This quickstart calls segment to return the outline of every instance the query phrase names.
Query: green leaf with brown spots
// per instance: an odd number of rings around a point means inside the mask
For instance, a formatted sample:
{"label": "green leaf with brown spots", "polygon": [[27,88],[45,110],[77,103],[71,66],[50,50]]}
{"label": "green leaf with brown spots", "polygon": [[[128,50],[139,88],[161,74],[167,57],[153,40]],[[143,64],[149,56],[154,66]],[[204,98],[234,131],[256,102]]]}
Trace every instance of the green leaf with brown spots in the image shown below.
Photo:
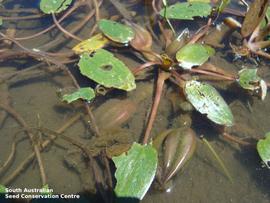
{"label": "green leaf with brown spots", "polygon": [[96,52],[89,56],[89,55],[85,53],[81,55],[79,63],[80,70],[82,74],[100,84],[108,88],[115,88],[130,91],[136,88],[135,79],[132,73],[126,65],[121,61],[115,57],[110,52],[103,49],[97,49]]}
{"label": "green leaf with brown spots", "polygon": [[202,83],[194,80],[190,81],[187,81],[185,85],[185,93],[187,97],[187,98],[190,102],[200,113],[205,114],[212,121],[220,125],[231,126],[233,125],[234,121],[232,113],[230,109],[224,100],[220,95],[216,89],[210,85],[206,83]]}
{"label": "green leaf with brown spots", "polygon": [[[206,17],[209,15],[210,15],[212,9],[210,5],[210,4],[202,2],[194,2],[190,3],[188,2],[184,2],[182,3],[177,3],[166,8],[166,18],[172,19],[187,20],[193,20],[195,16],[196,17]],[[160,15],[164,17],[165,17],[165,8],[160,11]]]}

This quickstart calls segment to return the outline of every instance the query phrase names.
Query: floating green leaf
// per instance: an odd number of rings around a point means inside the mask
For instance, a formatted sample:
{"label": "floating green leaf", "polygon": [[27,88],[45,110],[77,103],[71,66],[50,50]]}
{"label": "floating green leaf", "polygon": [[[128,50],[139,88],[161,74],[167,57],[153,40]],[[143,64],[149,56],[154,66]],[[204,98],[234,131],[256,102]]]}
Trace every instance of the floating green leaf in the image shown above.
{"label": "floating green leaf", "polygon": [[240,70],[238,74],[239,74],[239,79],[238,81],[241,87],[243,87],[245,89],[252,90],[259,89],[258,84],[261,79],[257,74],[257,69],[249,69],[245,68],[245,69]]}
{"label": "floating green leaf", "polygon": [[40,8],[44,13],[48,14],[55,13],[59,13],[67,9],[68,7],[72,2],[72,0],[41,0],[40,3]]}
{"label": "floating green leaf", "polygon": [[157,154],[156,150],[150,145],[142,145],[134,143],[131,148],[127,153],[128,154],[123,154],[117,157],[112,158],[115,164],[117,169],[115,175],[117,182],[115,189],[115,192],[118,197],[127,197],[136,198],[141,200],[144,196],[149,188],[155,176],[158,161]]}
{"label": "floating green leaf", "polygon": [[207,45],[197,44],[188,44],[179,50],[176,54],[176,58],[182,68],[186,69],[190,69],[194,66],[196,66],[201,65],[207,61],[210,56],[214,55],[215,51],[214,49]]}
{"label": "floating green leaf", "polygon": [[103,49],[98,49],[94,54],[90,56],[87,54],[82,54],[79,63],[81,73],[89,78],[102,85],[109,88],[116,88],[125,90],[130,91],[136,88],[135,79],[133,75],[129,69],[125,65],[123,62],[116,58],[109,52]]}
{"label": "floating green leaf", "polygon": [[208,84],[192,80],[187,82],[186,83],[185,87],[185,91],[187,98],[198,111],[203,114],[206,114],[209,119],[218,124],[228,126],[232,126],[234,121],[233,122],[233,117],[232,113],[230,109],[226,103],[220,95],[215,88]]}
{"label": "floating green leaf", "polygon": [[4,185],[0,184],[0,194],[5,193],[6,193],[6,187]]}
{"label": "floating green leaf", "polygon": [[102,31],[104,35],[110,39],[115,42],[122,43],[127,43],[132,40],[135,36],[135,34],[132,28],[128,26],[121,24],[111,20],[103,19],[98,22],[98,26],[101,31]]}
{"label": "floating green leaf", "polygon": [[265,135],[265,139],[260,139],[257,144],[257,150],[261,158],[268,168],[270,169],[270,132],[269,132]]}
{"label": "floating green leaf", "polygon": [[93,89],[89,87],[85,87],[87,88],[81,88],[78,90],[70,94],[67,94],[63,95],[63,96],[62,100],[67,102],[70,103],[74,101],[79,99],[83,99],[88,101],[92,100],[95,96],[95,93]]}
{"label": "floating green leaf", "polygon": [[264,100],[266,96],[267,92],[267,86],[266,82],[257,75],[257,69],[249,69],[245,68],[241,70],[240,70],[238,74],[239,75],[239,79],[237,80],[240,86],[245,89],[253,91],[256,90],[260,90],[260,96],[262,100]]}
{"label": "floating green leaf", "polygon": [[[200,17],[207,17],[211,12],[211,7],[208,3],[198,2],[193,2],[191,3],[186,2],[182,3],[177,3],[166,8],[166,18],[175,19],[189,20],[193,20],[193,17],[199,16]],[[160,15],[164,17],[165,13],[165,9],[163,9],[160,11]]]}
{"label": "floating green leaf", "polygon": [[105,37],[105,36],[100,33],[92,37],[81,42],[71,49],[77,54],[80,54],[85,52],[90,54],[94,51],[98,49],[103,48],[107,43],[108,45],[109,39]]}

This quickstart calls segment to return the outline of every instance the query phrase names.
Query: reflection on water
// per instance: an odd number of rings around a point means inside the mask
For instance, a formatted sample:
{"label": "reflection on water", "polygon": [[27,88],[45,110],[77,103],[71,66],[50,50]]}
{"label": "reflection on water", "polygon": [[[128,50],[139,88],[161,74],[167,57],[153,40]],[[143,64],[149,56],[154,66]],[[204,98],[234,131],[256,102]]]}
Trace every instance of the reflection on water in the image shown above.
{"label": "reflection on water", "polygon": [[[56,139],[51,143],[46,145],[45,149],[41,148],[41,156],[48,186],[56,193],[74,194],[79,193],[86,193],[84,201],[92,200],[98,202],[112,198],[106,191],[110,179],[108,171],[113,165],[104,159],[104,155],[91,162],[84,157],[81,150],[77,146],[61,138],[54,138],[63,135],[84,144],[91,151],[92,155],[107,152],[117,145],[121,151],[126,144],[140,140],[144,130],[146,121],[152,101],[154,84],[156,73],[146,72],[144,77],[139,76],[138,89],[128,94],[120,91],[111,91],[104,97],[99,97],[92,106],[100,109],[93,111],[101,114],[97,121],[102,132],[106,137],[96,138],[89,126],[88,117],[82,116],[80,120],[73,123],[64,131],[62,127],[84,110],[81,104],[68,105],[61,102],[56,93],[60,88],[73,87],[72,81],[65,72],[60,70],[52,61],[39,62],[42,58],[25,58],[18,52],[23,50],[14,45],[1,44],[0,57],[0,103],[5,106],[11,106],[14,111],[10,117],[1,107],[0,114],[0,184],[5,184],[13,188],[42,188],[39,165],[37,161],[31,161],[36,157],[33,148],[49,140]],[[270,172],[265,168],[261,167],[261,162],[254,147],[241,147],[223,138],[219,129],[211,123],[204,117],[193,111],[190,115],[193,121],[192,126],[198,136],[198,144],[194,156],[179,174],[173,179],[173,187],[170,193],[156,191],[153,186],[142,202],[184,202],[189,203],[196,202],[270,202]],[[242,139],[252,140],[260,138],[270,130],[270,99],[268,95],[264,102],[241,91],[234,85],[213,82],[230,105],[235,117],[236,124],[229,132]],[[178,118],[182,107],[178,104],[183,102],[175,92],[176,87],[170,83],[165,83],[164,96],[161,100],[157,117],[152,130],[152,135],[156,135],[170,127],[180,127],[174,123]],[[151,1],[146,1],[136,4],[138,1],[126,1],[126,8],[116,3],[113,8],[111,1],[104,1],[100,8],[100,16],[106,18],[111,16],[117,18],[133,15],[133,20],[142,25],[150,25],[146,16],[142,16],[144,12],[149,14]],[[58,29],[54,28],[49,32],[33,39],[18,42],[29,49],[40,47],[42,51],[49,51],[67,53],[77,42],[73,40],[66,40]],[[30,36],[53,24],[51,16],[35,20],[5,20],[0,30],[5,34],[8,28],[15,29],[15,33],[12,37]],[[211,58],[211,63],[235,73],[244,65],[250,65],[250,61],[238,60],[234,63],[226,45],[215,57]],[[222,159],[233,178],[233,184],[229,181],[207,147],[203,144],[199,138],[202,134],[206,137]],[[81,7],[69,18],[61,24],[68,30],[72,29],[88,15],[89,11],[86,5]],[[136,67],[142,62],[126,48],[114,48],[117,57],[121,58],[129,67]],[[3,1],[6,8],[13,9],[16,3],[17,8],[29,8],[36,6],[35,1],[11,1]],[[79,75],[75,61],[67,65],[81,86],[94,85]],[[91,18],[76,34],[84,39],[89,36],[89,32],[93,27],[95,19]],[[174,22],[179,32],[186,26],[196,31],[205,21],[199,19],[197,24]],[[260,66],[261,76],[269,82],[269,75],[268,62],[263,61]],[[126,107],[126,115],[110,119],[110,114],[124,109],[118,103]],[[154,40],[154,50],[159,53],[163,48],[163,39],[158,41]],[[13,179],[14,173],[23,163],[27,166]],[[33,135],[32,142],[24,131],[27,127]],[[95,163],[99,170],[93,173],[93,168],[89,167],[89,163]],[[101,191],[95,184],[95,180],[100,180],[100,185],[106,189]],[[21,127],[18,116],[24,119],[27,126]],[[9,60],[1,60],[1,54],[9,54]],[[123,118],[128,121],[121,126],[116,122]],[[58,56],[59,62],[65,62],[66,58]],[[18,16],[18,13],[11,13],[7,16]],[[35,15],[38,10],[32,10],[30,14]],[[129,9],[137,12],[126,14]],[[110,101],[115,108],[110,108]],[[94,194],[99,190],[99,196]],[[10,156],[10,161],[5,165]],[[95,6],[91,5],[92,11]],[[68,60],[77,59],[73,57]]]}

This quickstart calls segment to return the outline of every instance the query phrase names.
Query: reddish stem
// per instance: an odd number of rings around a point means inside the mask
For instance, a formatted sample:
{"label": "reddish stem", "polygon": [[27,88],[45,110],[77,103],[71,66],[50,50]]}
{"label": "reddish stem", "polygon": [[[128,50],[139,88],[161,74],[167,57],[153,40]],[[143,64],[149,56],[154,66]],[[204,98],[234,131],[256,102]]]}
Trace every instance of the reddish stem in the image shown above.
{"label": "reddish stem", "polygon": [[194,35],[188,43],[188,44],[192,44],[195,43],[202,37],[206,34],[210,27],[212,22],[212,20],[210,17],[206,25],[201,28],[200,28],[199,32],[196,32],[198,33]]}
{"label": "reddish stem", "polygon": [[194,68],[196,69],[190,69],[189,71],[193,73],[198,73],[207,75],[212,76],[219,77],[225,80],[234,81],[237,79],[233,76],[224,75],[217,73],[209,71],[198,69]]}
{"label": "reddish stem", "polygon": [[80,42],[82,41],[82,39],[76,36],[69,32],[60,25],[56,18],[55,14],[53,12],[52,14],[53,20],[55,24],[58,28],[60,30],[66,35]]}
{"label": "reddish stem", "polygon": [[152,62],[152,61],[148,62],[147,62],[143,64],[136,68],[134,68],[136,69],[132,71],[135,76],[139,74],[138,73],[151,66],[156,65],[161,65],[161,62],[155,61]]}
{"label": "reddish stem", "polygon": [[[39,36],[51,30],[55,27],[57,26],[54,24],[45,29],[40,32],[34,34],[29,36],[21,37],[13,38],[16,40],[28,40]],[[73,7],[66,12],[58,21],[59,23],[63,21],[66,18],[74,11],[78,8],[84,4],[76,3]]]}
{"label": "reddish stem", "polygon": [[143,142],[143,144],[147,144],[149,139],[151,130],[157,113],[159,103],[161,98],[164,82],[165,80],[169,78],[171,74],[167,72],[161,71],[161,69],[158,76],[156,92],[153,105],[152,106],[151,112],[147,126],[144,137]]}
{"label": "reddish stem", "polygon": [[223,135],[225,139],[229,140],[241,145],[248,146],[252,146],[253,144],[242,140],[234,136],[224,132]]}

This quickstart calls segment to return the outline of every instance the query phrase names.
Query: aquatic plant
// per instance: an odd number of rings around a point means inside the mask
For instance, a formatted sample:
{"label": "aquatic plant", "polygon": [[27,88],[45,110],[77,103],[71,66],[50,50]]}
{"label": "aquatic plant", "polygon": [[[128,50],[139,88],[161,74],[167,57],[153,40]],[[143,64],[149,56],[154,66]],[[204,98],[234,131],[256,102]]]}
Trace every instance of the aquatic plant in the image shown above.
{"label": "aquatic plant", "polygon": [[[234,136],[226,133],[226,129],[234,125],[234,118],[229,106],[213,85],[207,81],[214,81],[235,83],[245,91],[254,93],[264,101],[269,84],[257,74],[257,68],[252,67],[244,68],[237,73],[230,73],[210,63],[208,59],[216,55],[216,48],[206,40],[211,30],[215,30],[214,23],[220,20],[223,13],[229,13],[233,16],[242,16],[242,24],[227,17],[224,21],[230,30],[241,28],[241,45],[230,44],[232,50],[237,56],[248,57],[257,63],[254,55],[270,59],[270,55],[264,49],[270,45],[268,38],[270,25],[267,18],[268,1],[255,0],[248,11],[244,13],[236,10],[227,9],[229,1],[223,1],[213,6],[206,2],[185,2],[169,5],[169,1],[152,1],[153,19],[152,25],[146,28],[138,23],[133,22],[126,8],[116,0],[113,4],[124,19],[101,19],[99,8],[101,1],[96,0],[91,3],[85,1],[59,0],[41,0],[39,5],[43,15],[51,15],[54,25],[34,35],[21,38],[11,34],[0,32],[1,39],[7,48],[3,48],[0,53],[5,52],[0,59],[5,60],[11,57],[25,55],[54,66],[54,69],[47,68],[50,72],[63,71],[67,73],[77,90],[64,94],[60,100],[68,103],[77,102],[82,102],[90,123],[90,128],[97,138],[92,140],[92,145],[86,146],[74,139],[61,134],[62,128],[55,132],[39,127],[35,131],[54,135],[48,141],[42,144],[42,149],[36,141],[32,131],[16,111],[0,102],[0,107],[13,116],[24,128],[33,146],[34,153],[27,161],[31,161],[35,156],[38,161],[43,187],[49,187],[47,181],[40,153],[50,142],[58,137],[65,140],[80,149],[91,165],[97,185],[101,186],[100,192],[108,186],[112,188],[112,180],[108,160],[112,160],[116,167],[115,176],[117,181],[114,191],[118,197],[129,197],[142,199],[151,185],[156,174],[161,184],[167,183],[186,163],[192,156],[195,149],[196,136],[190,125],[184,127],[167,130],[159,136],[151,137],[151,133],[162,95],[164,86],[167,81],[183,99],[188,102],[199,112],[211,121],[213,125],[223,129],[222,134],[231,140],[241,144]],[[123,139],[121,126],[135,113],[137,102],[126,101],[114,106],[109,110],[96,111],[108,113],[113,122],[106,121],[110,127],[102,129],[98,124],[103,122],[96,122],[95,111],[92,114],[92,107],[99,98],[103,98],[105,94],[115,89],[122,91],[131,92],[136,90],[137,83],[136,79],[141,76],[147,81],[145,70],[154,77],[157,72],[156,88],[154,94],[154,99],[149,117],[146,123],[142,141],[138,140],[134,143]],[[21,44],[20,40],[31,39],[39,36],[51,29],[55,26],[66,36],[80,42],[68,52],[58,53],[42,51],[42,47],[30,49]],[[79,29],[66,30],[59,24],[76,9],[85,5],[89,7],[96,19],[88,39],[83,40],[74,33]],[[116,56],[118,50],[128,50],[145,63],[133,69],[127,65]],[[80,73],[96,85],[89,87],[81,87],[65,63],[74,63],[74,59],[78,66]],[[175,21],[188,20],[194,23],[203,18],[207,18],[207,23],[201,26],[196,32],[192,33],[186,28],[174,28]],[[265,164],[269,167],[269,135],[263,140],[259,140],[257,146],[259,154]],[[104,163],[107,167],[108,180],[99,180],[97,169],[99,165],[95,158],[101,156],[104,151],[106,157]],[[154,33],[156,29],[160,30],[160,37],[163,41],[161,51],[157,51],[152,46],[158,34]],[[228,177],[232,179],[226,167],[208,142],[204,141],[220,164]],[[12,161],[14,154],[12,149],[11,158],[0,168],[0,172],[5,171]],[[9,184],[18,173],[14,173],[6,179],[1,186]],[[7,42],[11,42],[22,50],[15,51],[9,47]],[[5,81],[15,77],[17,73],[0,78]],[[0,16],[0,25],[8,19]],[[62,43],[53,43],[53,48],[57,48]],[[152,97],[152,93],[147,93],[145,97]],[[13,142],[15,149],[18,140]],[[158,171],[161,164],[164,170]],[[104,139],[106,133],[111,134]],[[163,8],[156,7],[163,4]],[[57,21],[58,15],[63,13]],[[120,108],[123,104],[127,108]]]}

